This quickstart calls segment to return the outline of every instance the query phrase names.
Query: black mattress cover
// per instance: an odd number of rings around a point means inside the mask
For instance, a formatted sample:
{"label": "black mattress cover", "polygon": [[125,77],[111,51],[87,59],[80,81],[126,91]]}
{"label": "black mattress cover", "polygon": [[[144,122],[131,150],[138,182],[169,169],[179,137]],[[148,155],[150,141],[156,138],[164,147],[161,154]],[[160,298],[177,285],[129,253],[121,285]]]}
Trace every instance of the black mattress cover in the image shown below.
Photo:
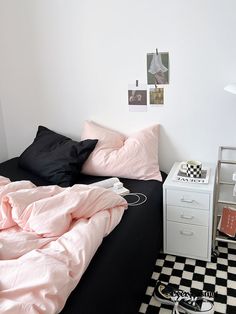
{"label": "black mattress cover", "polygon": [[[121,182],[132,192],[141,192],[147,196],[147,200],[144,204],[139,206],[129,207],[118,226],[103,241],[77,286],[69,297],[61,313],[68,314],[137,314],[155,263],[158,254],[162,245],[162,183],[154,180],[145,181],[141,180],[126,179],[120,178]],[[8,177],[12,181],[23,180],[29,180],[38,185],[50,185],[45,180],[32,174],[18,166],[18,158],[14,158],[0,164],[0,175]],[[77,183],[86,184],[105,179],[105,177],[96,177],[81,175]],[[166,175],[162,173],[164,180]]]}

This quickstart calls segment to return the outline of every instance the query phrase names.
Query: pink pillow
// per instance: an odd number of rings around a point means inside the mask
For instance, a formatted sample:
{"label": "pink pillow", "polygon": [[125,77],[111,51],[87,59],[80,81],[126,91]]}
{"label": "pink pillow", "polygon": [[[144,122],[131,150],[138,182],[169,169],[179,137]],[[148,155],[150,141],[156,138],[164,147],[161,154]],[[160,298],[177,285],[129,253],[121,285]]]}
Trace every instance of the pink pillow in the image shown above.
{"label": "pink pillow", "polygon": [[98,139],[97,145],[84,164],[82,168],[82,173],[90,175],[101,176],[113,176],[127,178],[148,180],[152,179],[162,181],[161,173],[160,173],[158,161],[158,145],[159,125],[155,125],[142,130],[127,137],[116,131],[104,127],[90,121],[86,121],[82,133],[81,140],[88,139]]}

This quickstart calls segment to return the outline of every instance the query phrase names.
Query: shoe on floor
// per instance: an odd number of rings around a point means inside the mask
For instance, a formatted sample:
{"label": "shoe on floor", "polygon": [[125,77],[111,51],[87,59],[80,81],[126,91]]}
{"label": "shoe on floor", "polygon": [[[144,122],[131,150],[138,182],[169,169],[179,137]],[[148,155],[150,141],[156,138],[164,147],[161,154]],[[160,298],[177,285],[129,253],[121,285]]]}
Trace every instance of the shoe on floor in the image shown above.
{"label": "shoe on floor", "polygon": [[206,300],[200,296],[196,296],[192,294],[179,289],[169,284],[167,285],[159,281],[158,281],[154,290],[154,297],[162,303],[174,306],[173,313],[179,313],[178,309],[181,309],[190,314],[214,314],[214,307],[212,303]]}
{"label": "shoe on floor", "polygon": [[212,302],[208,301],[201,297],[192,297],[191,299],[187,300],[188,299],[183,299],[179,301],[179,308],[184,310],[186,313],[191,314],[213,314],[214,312],[214,306]]}
{"label": "shoe on floor", "polygon": [[179,290],[173,286],[169,284],[167,285],[159,281],[158,281],[155,287],[154,292],[154,297],[159,301],[164,304],[170,305],[174,305],[175,302],[177,298],[176,297],[176,293],[181,290]]}

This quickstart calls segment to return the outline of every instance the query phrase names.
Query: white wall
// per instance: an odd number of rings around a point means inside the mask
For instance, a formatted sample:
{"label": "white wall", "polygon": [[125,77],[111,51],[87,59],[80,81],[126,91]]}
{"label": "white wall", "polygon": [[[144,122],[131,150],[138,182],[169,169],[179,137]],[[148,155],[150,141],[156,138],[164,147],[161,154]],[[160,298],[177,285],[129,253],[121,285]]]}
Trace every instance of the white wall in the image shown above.
{"label": "white wall", "polygon": [[[222,144],[236,146],[236,97],[223,91],[223,86],[230,82],[236,81],[236,48],[235,37],[236,21],[235,17],[236,5],[235,0],[165,0],[103,0],[97,1],[77,0],[0,0],[0,89],[4,118],[6,122],[6,135],[10,157],[17,155],[32,141],[39,123],[78,139],[84,119],[90,119],[124,132],[131,132],[155,123],[161,123],[160,150],[160,160],[161,168],[168,171],[175,160],[185,160],[191,158],[212,161],[217,159],[218,146]],[[152,108],[146,112],[129,113],[127,103],[127,86],[138,78],[140,82],[146,82],[146,53],[156,51],[169,51],[170,63],[170,83],[165,89],[165,105],[161,108]]]}
{"label": "white wall", "polygon": [[8,156],[7,150],[6,137],[5,133],[4,122],[2,112],[1,101],[0,103],[0,162],[7,160]]}

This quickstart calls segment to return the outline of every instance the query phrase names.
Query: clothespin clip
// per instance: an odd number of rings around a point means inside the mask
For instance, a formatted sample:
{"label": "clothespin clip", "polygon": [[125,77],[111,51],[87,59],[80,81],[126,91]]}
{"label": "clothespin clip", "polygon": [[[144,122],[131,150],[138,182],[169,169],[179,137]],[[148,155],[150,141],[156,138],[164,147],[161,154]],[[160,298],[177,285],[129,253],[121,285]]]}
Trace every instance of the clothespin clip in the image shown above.
{"label": "clothespin clip", "polygon": [[158,56],[158,49],[156,47],[156,53]]}
{"label": "clothespin clip", "polygon": [[136,80],[136,87],[138,87],[138,80]]}

